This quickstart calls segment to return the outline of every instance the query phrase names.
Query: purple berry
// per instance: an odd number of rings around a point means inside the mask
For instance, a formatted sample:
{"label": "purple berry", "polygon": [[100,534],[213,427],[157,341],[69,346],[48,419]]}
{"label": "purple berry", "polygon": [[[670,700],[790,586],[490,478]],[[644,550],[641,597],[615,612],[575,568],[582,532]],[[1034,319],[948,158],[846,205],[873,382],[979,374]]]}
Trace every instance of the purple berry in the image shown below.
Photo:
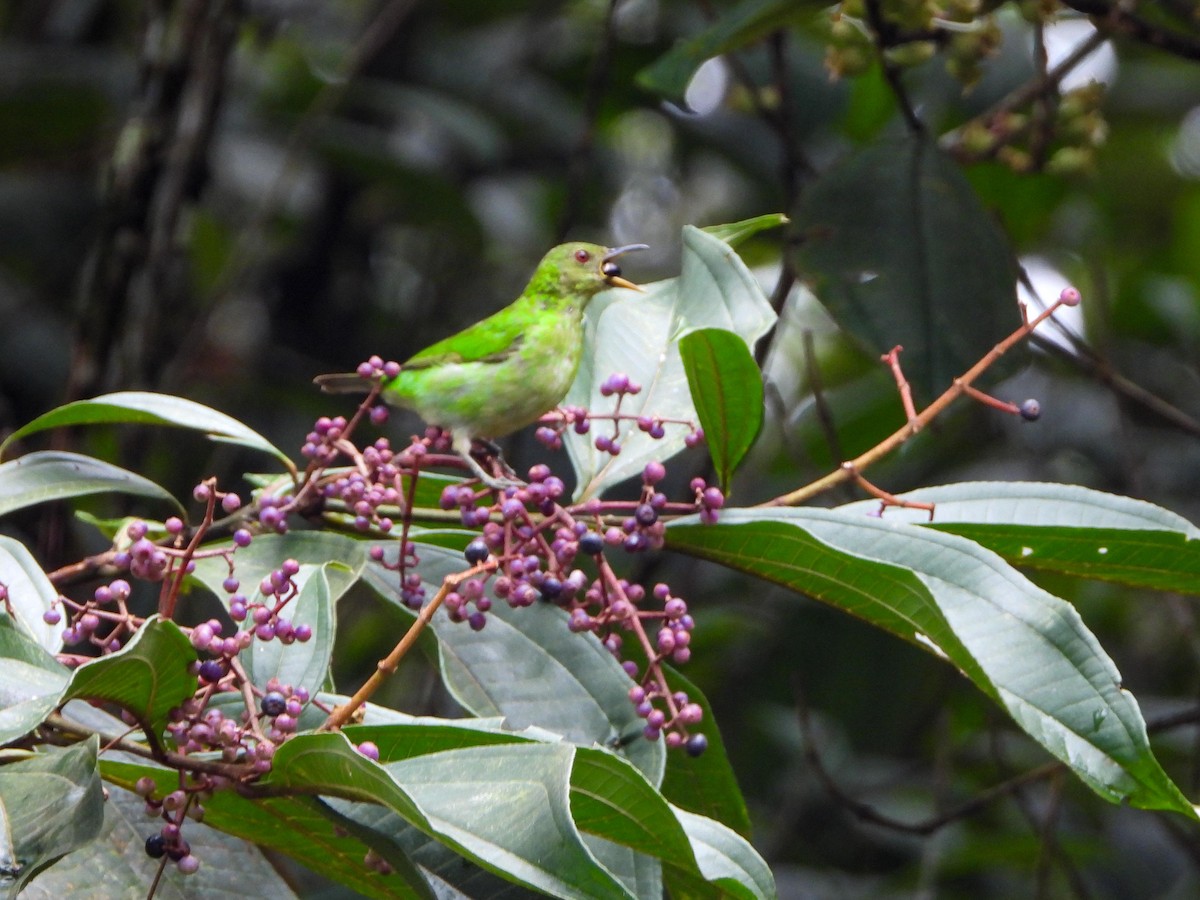
{"label": "purple berry", "polygon": [[707,748],[708,744],[706,736],[702,734],[694,734],[689,737],[685,744],[685,749],[688,754],[693,757],[698,757],[704,753]]}
{"label": "purple berry", "polygon": [[380,752],[378,746],[374,743],[370,741],[365,741],[358,745],[356,749],[362,755],[375,761],[380,760]]}
{"label": "purple berry", "polygon": [[214,659],[209,659],[201,663],[199,674],[200,679],[206,683],[213,684],[219,681],[225,675],[225,668],[221,663]]}
{"label": "purple berry", "polygon": [[178,860],[176,864],[180,873],[186,875],[194,874],[199,868],[200,864],[198,858],[189,853]]}
{"label": "purple berry", "polygon": [[480,539],[475,539],[470,542],[465,549],[464,554],[467,563],[473,566],[484,562],[488,557],[490,552],[486,543]]}
{"label": "purple berry", "polygon": [[279,716],[286,713],[287,703],[286,697],[280,691],[270,691],[264,695],[261,704],[261,708],[263,715],[271,717]]}
{"label": "purple berry", "polygon": [[658,519],[658,513],[650,503],[642,503],[636,508],[635,515],[636,522],[642,526],[649,526],[654,524]]}

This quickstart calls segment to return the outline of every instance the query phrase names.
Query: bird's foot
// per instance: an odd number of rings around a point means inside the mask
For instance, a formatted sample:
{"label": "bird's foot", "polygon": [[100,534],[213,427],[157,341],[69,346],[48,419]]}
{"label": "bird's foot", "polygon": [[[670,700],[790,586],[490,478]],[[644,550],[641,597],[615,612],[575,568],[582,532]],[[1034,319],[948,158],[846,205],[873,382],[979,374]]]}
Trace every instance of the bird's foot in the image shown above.
{"label": "bird's foot", "polygon": [[515,473],[502,458],[499,447],[491,441],[476,438],[474,443],[481,445],[486,459],[498,471],[488,472],[483,467],[472,451],[462,455],[476,476],[489,488],[493,490],[502,491],[512,488],[524,487],[526,483],[517,477]]}

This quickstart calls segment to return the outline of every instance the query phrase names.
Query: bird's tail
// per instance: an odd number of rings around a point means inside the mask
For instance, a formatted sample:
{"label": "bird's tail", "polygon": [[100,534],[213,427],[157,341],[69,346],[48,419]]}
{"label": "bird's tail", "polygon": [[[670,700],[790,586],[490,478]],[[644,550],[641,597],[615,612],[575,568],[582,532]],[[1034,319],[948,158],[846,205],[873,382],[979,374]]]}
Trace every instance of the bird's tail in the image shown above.
{"label": "bird's tail", "polygon": [[362,377],[356,372],[319,375],[314,379],[314,383],[318,385],[324,393],[337,394],[353,393],[364,394],[372,388],[372,381]]}

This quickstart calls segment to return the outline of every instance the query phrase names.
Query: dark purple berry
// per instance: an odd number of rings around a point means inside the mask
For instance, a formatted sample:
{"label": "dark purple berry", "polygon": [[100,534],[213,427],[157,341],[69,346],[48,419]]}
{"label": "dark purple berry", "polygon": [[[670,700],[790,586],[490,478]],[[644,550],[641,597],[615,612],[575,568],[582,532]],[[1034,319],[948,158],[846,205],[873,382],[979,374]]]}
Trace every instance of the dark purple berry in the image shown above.
{"label": "dark purple berry", "polygon": [[471,565],[477,565],[483,562],[488,558],[489,552],[487,544],[481,539],[475,539],[470,542],[465,549],[464,554],[466,561]]}
{"label": "dark purple berry", "polygon": [[155,834],[147,838],[145,842],[145,851],[149,857],[156,859],[163,857],[166,852],[165,842],[163,838],[160,834]]}
{"label": "dark purple berry", "polygon": [[693,757],[699,757],[707,750],[708,743],[706,736],[702,734],[693,734],[687,740],[685,744],[685,749],[688,754]]}
{"label": "dark purple berry", "polygon": [[263,715],[271,717],[282,715],[286,712],[286,698],[281,692],[275,691],[271,691],[264,695],[261,705]]}
{"label": "dark purple berry", "polygon": [[203,661],[200,666],[199,675],[200,679],[206,683],[211,684],[218,682],[224,676],[225,672],[224,666],[218,661],[213,659]]}
{"label": "dark purple berry", "polygon": [[166,855],[173,861],[178,863],[186,857],[190,855],[190,844],[185,840],[180,840],[178,844],[166,847]]}
{"label": "dark purple berry", "polygon": [[563,585],[561,581],[555,577],[547,576],[542,582],[540,586],[540,590],[543,597],[548,600],[553,600],[558,598],[561,594],[563,590]]}
{"label": "dark purple berry", "polygon": [[635,514],[635,518],[638,524],[642,526],[649,526],[654,524],[658,519],[658,514],[654,507],[648,503],[642,503],[636,509]]}
{"label": "dark purple berry", "polygon": [[581,553],[594,556],[602,553],[605,545],[604,539],[601,535],[594,532],[588,532],[579,538],[579,549]]}

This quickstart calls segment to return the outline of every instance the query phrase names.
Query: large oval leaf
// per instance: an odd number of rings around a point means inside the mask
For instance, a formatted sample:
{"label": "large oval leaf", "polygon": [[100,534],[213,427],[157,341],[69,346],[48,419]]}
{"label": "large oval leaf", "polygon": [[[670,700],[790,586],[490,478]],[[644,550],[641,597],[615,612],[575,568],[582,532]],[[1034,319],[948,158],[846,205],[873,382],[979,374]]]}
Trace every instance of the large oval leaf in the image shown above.
{"label": "large oval leaf", "polygon": [[121,650],[81,665],[72,675],[62,700],[74,698],[104,700],[114,703],[134,714],[139,720],[158,733],[165,727],[169,711],[193,695],[198,681],[187,669],[196,658],[196,653],[187,637],[173,621],[151,616]]}
{"label": "large oval leaf", "polygon": [[575,748],[565,744],[511,744],[426,754],[382,766],[361,757],[341,734],[301,735],[278,748],[267,784],[383,805],[478,864],[516,882],[559,897],[631,897],[613,877],[594,862],[571,817],[568,791]]}
{"label": "large oval leaf", "polygon": [[[639,737],[627,742],[628,736],[640,734],[644,724],[629,701],[627,692],[632,683],[615,659],[594,636],[569,632],[564,611],[545,603],[515,610],[502,600],[495,600],[485,628],[477,633],[462,623],[452,623],[440,609],[430,624],[438,640],[441,670],[447,687],[462,706],[477,716],[505,716],[511,728],[538,726],[586,746],[624,744],[623,753],[657,785],[661,780],[665,762],[663,742],[649,742]],[[442,577],[464,569],[461,553],[426,544],[418,544],[422,575],[430,597],[440,586]],[[369,562],[364,571],[364,581],[389,600],[399,604],[399,587],[396,573]]]}
{"label": "large oval leaf", "polygon": [[[392,842],[363,840],[362,831],[350,820],[338,821],[325,802],[306,796],[284,796],[251,800],[229,789],[215,792],[204,801],[205,817],[204,825],[279,853],[289,855],[311,870],[362,896],[384,900],[400,897],[432,898],[433,893],[410,861]],[[156,781],[158,794],[165,795],[178,787],[178,775],[174,770],[104,758],[100,764],[105,780],[132,790],[139,779],[145,776]],[[240,896],[246,894],[243,868],[233,867],[224,878],[208,882],[213,893],[225,888]],[[390,864],[394,870],[385,874],[362,863],[368,850],[373,850]],[[147,859],[139,849],[140,859]]]}
{"label": "large oval leaf", "polygon": [[236,444],[271,454],[290,468],[293,464],[284,453],[252,429],[235,419],[201,404],[180,397],[150,392],[125,391],[74,402],[52,410],[13,432],[0,446],[0,457],[16,440],[47,429],[75,425],[107,423],[118,424],[150,424],[180,427],[203,432],[213,440]]}
{"label": "large oval leaf", "polygon": [[50,653],[17,627],[6,617],[0,616],[0,746],[22,737],[42,722],[58,705],[71,673],[54,658]]}
{"label": "large oval leaf", "polygon": [[85,455],[62,451],[38,451],[0,465],[0,516],[35,504],[101,493],[122,493],[167,500],[178,508],[182,508],[170,493],[150,480],[119,467]]}
{"label": "large oval leaf", "polygon": [[707,328],[691,332],[680,340],[679,347],[692,399],[705,433],[706,441],[722,489],[728,492],[732,475],[756,439],[763,420],[763,394],[762,375],[745,342],[734,333],[720,329]]}
{"label": "large oval leaf", "polygon": [[61,627],[48,625],[42,618],[44,613],[52,607],[59,594],[30,552],[20,542],[6,536],[0,536],[0,583],[7,589],[8,597],[6,608],[12,617],[17,628],[49,652],[56,653],[62,646]]}
{"label": "large oval leaf", "polygon": [[1161,768],[1150,748],[1143,719],[1134,697],[1122,687],[1119,672],[1072,606],[1035,586],[991,552],[959,536],[839,511],[785,509],[728,511],[719,525],[705,527],[686,519],[668,527],[668,546],[777,582],[859,616],[948,659],[1007,710],[1019,726],[1104,798],[1146,808],[1173,809],[1195,818],[1197,812]]}
{"label": "large oval leaf", "polygon": [[[932,523],[924,511],[898,508],[886,511],[888,520],[910,522],[961,535],[992,550],[1018,566],[1148,588],[1192,594],[1200,593],[1200,529],[1182,517],[1147,502],[1071,485],[1017,482],[972,482],[918,490],[902,496],[906,499],[936,504]],[[861,501],[841,508],[848,511],[878,510],[878,501]]]}
{"label": "large oval leaf", "polygon": [[30,879],[58,858],[94,839],[103,824],[105,799],[97,767],[99,740],[94,738],[67,748],[44,747],[36,756],[0,768],[0,822],[3,826],[0,842],[0,884],[5,884],[9,897],[15,898]]}
{"label": "large oval leaf", "polygon": [[1018,324],[1012,254],[1002,233],[955,164],[924,137],[911,136],[870,146],[836,165],[805,191],[796,224],[805,237],[799,253],[799,270],[819,277],[816,293],[838,322],[871,353],[880,354],[902,344],[904,372],[922,401],[932,400]]}

